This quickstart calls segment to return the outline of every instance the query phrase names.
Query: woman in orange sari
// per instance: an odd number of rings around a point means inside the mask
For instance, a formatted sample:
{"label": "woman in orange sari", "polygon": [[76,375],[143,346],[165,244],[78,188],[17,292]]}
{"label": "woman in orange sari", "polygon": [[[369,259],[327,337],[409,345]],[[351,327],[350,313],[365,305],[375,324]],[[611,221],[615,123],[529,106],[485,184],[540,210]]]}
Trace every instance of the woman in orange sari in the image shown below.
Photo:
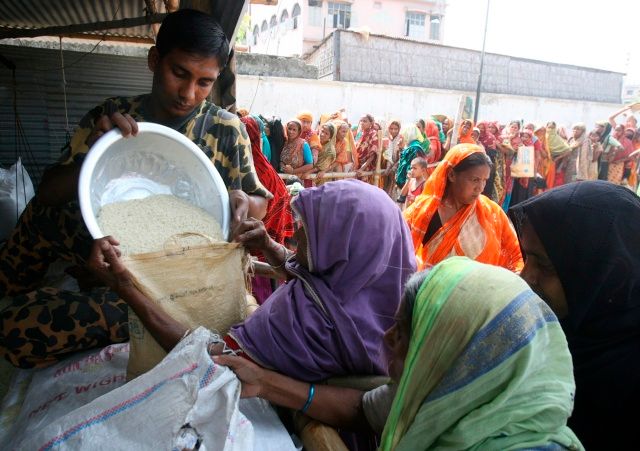
{"label": "woman in orange sari", "polygon": [[470,120],[467,119],[462,121],[459,129],[458,144],[475,144],[472,134],[473,134],[474,123]]}
{"label": "woman in orange sari", "polygon": [[335,161],[331,169],[332,171],[341,172],[349,172],[358,168],[358,159],[356,149],[356,145],[349,124],[341,120],[335,120],[331,122],[336,128],[336,140],[335,144],[336,156]]}
{"label": "woman in orange sari", "polygon": [[524,265],[517,236],[507,216],[498,204],[481,194],[489,177],[491,162],[481,146],[473,144],[459,144],[451,149],[426,182],[425,190],[404,213],[405,218],[409,224],[416,253],[418,269],[422,270],[451,256],[466,256],[480,262],[504,267],[518,273]]}

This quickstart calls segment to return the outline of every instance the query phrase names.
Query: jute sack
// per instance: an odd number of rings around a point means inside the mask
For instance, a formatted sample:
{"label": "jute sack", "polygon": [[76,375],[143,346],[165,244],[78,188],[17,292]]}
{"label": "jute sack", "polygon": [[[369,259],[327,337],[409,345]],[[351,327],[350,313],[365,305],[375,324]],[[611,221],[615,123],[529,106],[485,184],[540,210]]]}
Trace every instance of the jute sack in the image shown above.
{"label": "jute sack", "polygon": [[[164,251],[123,257],[123,261],[133,277],[133,283],[143,294],[163,308],[171,317],[192,330],[202,326],[223,335],[227,333],[230,327],[245,318],[247,307],[245,269],[246,261],[244,249],[237,243],[213,243],[202,245],[180,247],[177,241],[166,246]],[[127,379],[131,380],[156,366],[167,354],[145,328],[133,311],[129,308],[130,356],[127,369]]]}

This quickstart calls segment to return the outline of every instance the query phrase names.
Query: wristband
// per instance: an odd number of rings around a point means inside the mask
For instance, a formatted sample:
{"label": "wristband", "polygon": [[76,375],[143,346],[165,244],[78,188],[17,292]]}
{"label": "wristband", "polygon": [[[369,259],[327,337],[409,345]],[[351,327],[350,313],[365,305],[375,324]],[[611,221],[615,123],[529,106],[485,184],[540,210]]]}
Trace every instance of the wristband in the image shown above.
{"label": "wristband", "polygon": [[315,394],[315,385],[312,383],[309,388],[308,397],[306,402],[302,409],[300,410],[302,413],[306,413],[311,404]]}

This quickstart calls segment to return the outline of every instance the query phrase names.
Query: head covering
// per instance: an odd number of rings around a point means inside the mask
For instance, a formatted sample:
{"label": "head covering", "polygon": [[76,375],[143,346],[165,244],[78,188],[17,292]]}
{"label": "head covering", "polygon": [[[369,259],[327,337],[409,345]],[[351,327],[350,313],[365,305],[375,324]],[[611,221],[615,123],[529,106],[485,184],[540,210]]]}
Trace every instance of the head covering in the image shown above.
{"label": "head covering", "polygon": [[[386,127],[387,135],[385,139],[386,143],[383,154],[384,159],[391,164],[395,163],[399,158],[399,151],[397,150],[403,138],[401,132],[401,125],[400,121],[396,119],[392,119]],[[389,129],[391,125],[395,125],[399,128],[398,133],[395,138],[390,135]]]}
{"label": "head covering", "polygon": [[449,168],[454,168],[466,158],[474,153],[481,153],[487,155],[483,148],[474,143],[472,144],[460,144],[455,146],[449,150],[442,161],[429,178],[425,186],[424,194],[436,197],[441,200],[444,194],[447,183],[447,173]]}
{"label": "head covering", "polygon": [[320,187],[302,191],[292,203],[292,207],[302,219],[308,243],[309,271],[292,259],[287,264],[287,271],[295,277],[281,287],[255,312],[242,323],[232,329],[231,334],[254,360],[264,366],[275,369],[291,377],[307,381],[316,381],[339,375],[386,374],[386,364],[381,354],[383,334],[392,325],[404,282],[416,269],[410,236],[399,209],[383,190],[356,180],[328,182]]}
{"label": "head covering", "polygon": [[261,137],[261,149],[267,160],[270,161],[271,157],[271,148],[270,143],[267,136],[265,132],[265,124],[261,117],[254,115],[249,116],[254,119],[258,126]]}
{"label": "head covering", "polygon": [[596,124],[597,125],[604,127],[604,131],[600,133],[600,143],[604,144],[605,146],[610,135],[612,130],[612,126],[608,121],[604,120],[605,121],[597,121]]}
{"label": "head covering", "polygon": [[275,170],[260,150],[260,142],[261,140],[258,123],[254,117],[249,116],[245,116],[239,119],[244,124],[250,139],[252,152],[253,161],[259,181],[272,193],[274,197],[268,201],[266,216],[262,219],[269,236],[277,242],[282,244],[285,238],[292,236],[294,231],[294,223],[290,205],[290,197],[284,183]]}
{"label": "head covering", "polygon": [[323,145],[321,151],[319,152],[317,161],[315,165],[316,168],[321,171],[325,171],[329,169],[334,162],[336,158],[336,151],[335,146],[336,140],[337,130],[334,124],[330,123],[322,124],[322,127],[326,127],[329,129],[330,133],[329,141]]}
{"label": "head covering", "polygon": [[270,133],[268,137],[268,140],[270,144],[271,154],[270,162],[276,171],[279,170],[280,164],[280,156],[286,140],[286,136],[282,122],[279,118],[274,118],[268,122]]}
{"label": "head covering", "polygon": [[437,125],[435,121],[431,120],[427,120],[425,123],[425,134],[430,143],[429,148],[430,152],[428,158],[428,162],[434,162],[439,161],[442,155],[442,144],[440,141],[440,130]]}
{"label": "head covering", "polygon": [[554,123],[549,123],[553,126],[547,126],[546,133],[546,142],[551,155],[554,158],[562,155],[566,152],[570,150],[570,148],[567,143],[563,138],[558,135],[557,128]]}
{"label": "head covering", "polygon": [[424,138],[418,127],[414,124],[403,127],[400,133],[402,136],[407,147],[416,140],[419,145],[424,141]]}
{"label": "head covering", "polygon": [[[335,144],[336,152],[336,162],[342,166],[343,166],[349,163],[349,155],[350,153],[356,169],[359,166],[358,161],[355,141],[349,125],[347,122],[340,120],[335,120],[331,122],[336,126],[336,140]],[[347,128],[347,132],[345,136],[342,140],[338,141],[337,136],[340,128],[345,127]]]}
{"label": "head covering", "polygon": [[586,124],[582,122],[578,122],[574,124],[572,128],[574,129],[577,128],[583,131],[584,132],[586,132]]}
{"label": "head covering", "polygon": [[[424,150],[425,146],[423,143],[424,139],[423,135],[415,124],[411,124],[402,128],[401,133],[405,147],[401,152],[397,170],[396,173],[396,183],[399,188],[402,188],[406,182],[407,178],[407,173],[410,167],[411,161],[417,156],[427,156],[428,152]],[[426,140],[426,142],[430,144],[429,140]]]}
{"label": "head covering", "polygon": [[[286,131],[286,126],[288,126],[288,124],[293,122],[293,123],[297,124],[299,129],[300,133],[302,132],[302,125],[300,120],[296,118],[292,118],[288,120],[285,125],[285,129]],[[288,134],[287,135],[287,139],[289,139]]]}
{"label": "head covering", "polygon": [[447,116],[443,114],[439,114],[435,115],[432,115],[432,118],[436,121],[440,123],[444,130],[445,122],[449,124],[449,128],[447,129],[447,133],[453,126],[454,122],[451,117]]}
{"label": "head covering", "polygon": [[[462,121],[458,131],[458,143],[463,144],[476,144],[472,136],[473,128],[473,121],[467,119]],[[469,124],[469,131],[465,134],[463,133],[463,129],[465,124]]]}
{"label": "head covering", "polygon": [[528,129],[522,129],[520,132],[521,135],[525,135],[525,138],[521,138],[522,144],[525,146],[534,146],[533,137],[534,136],[532,131]]}
{"label": "head covering", "polygon": [[[570,422],[589,450],[590,441],[596,439],[600,445],[592,449],[625,449],[612,445],[621,432],[630,440],[637,433],[635,428],[625,429],[624,424],[632,426],[628,413],[640,403],[640,360],[637,353],[640,348],[640,236],[637,229],[640,222],[640,199],[626,188],[602,181],[583,181],[556,188],[519,204],[510,210],[510,215],[519,232],[524,221],[531,225],[540,239],[562,283],[569,310],[568,316],[561,321],[573,356],[577,387],[575,412]],[[612,428],[617,431],[613,438],[604,432]]]}
{"label": "head covering", "polygon": [[297,116],[297,119],[301,121],[305,120],[313,122],[313,115],[310,111],[304,110],[302,111],[300,111]]}
{"label": "head covering", "polygon": [[480,129],[480,134],[479,139],[483,146],[487,149],[496,149],[496,138],[497,138],[494,134],[489,131],[489,127],[493,124],[488,121],[483,121],[478,124],[479,128],[482,124],[483,128]]}
{"label": "head covering", "polygon": [[[280,157],[280,170],[283,171],[286,165],[290,165],[294,168],[298,168],[304,165],[304,146],[305,142],[300,133],[293,141],[287,133],[287,139],[282,149]],[[297,124],[299,132],[302,132],[302,125],[298,119],[290,119],[286,124],[293,123]]]}
{"label": "head covering", "polygon": [[451,148],[426,181],[424,191],[403,214],[409,224],[415,249],[419,269],[435,264],[452,255],[465,255],[478,261],[502,266],[514,271],[519,271],[522,267],[522,258],[517,238],[505,214],[499,206],[481,194],[476,200],[462,208],[424,244],[424,240],[432,220],[442,202],[448,182],[448,172],[472,154],[477,153],[486,154],[483,148],[475,144],[460,144]]}
{"label": "head covering", "polygon": [[[371,126],[367,130],[361,129],[361,135],[357,142],[356,148],[358,156],[358,159],[361,165],[375,154],[379,154],[381,144],[378,138],[378,131],[373,127],[374,122],[371,115],[368,114],[364,116],[372,122]],[[369,170],[374,169],[375,171],[375,158],[373,168],[368,168]]]}
{"label": "head covering", "polygon": [[472,449],[581,449],[580,441],[565,424],[572,410],[574,386],[571,358],[565,338],[555,316],[519,277],[501,268],[481,264],[462,257],[454,257],[434,267],[423,283],[416,298],[411,319],[411,335],[405,366],[382,438],[381,450]]}

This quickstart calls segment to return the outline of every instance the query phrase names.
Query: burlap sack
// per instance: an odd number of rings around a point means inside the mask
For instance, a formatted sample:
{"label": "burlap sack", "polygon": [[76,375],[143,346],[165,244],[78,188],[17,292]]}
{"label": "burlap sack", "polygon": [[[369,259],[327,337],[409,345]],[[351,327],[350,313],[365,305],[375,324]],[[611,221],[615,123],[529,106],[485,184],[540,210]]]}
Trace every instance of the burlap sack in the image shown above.
{"label": "burlap sack", "polygon": [[[172,317],[182,324],[194,330],[200,326],[225,335],[231,326],[243,320],[247,312],[246,282],[244,269],[246,262],[244,249],[238,243],[213,243],[188,247],[166,246],[164,251],[123,257],[124,263],[132,274],[135,286],[144,294],[159,305]],[[151,369],[165,357],[166,353],[145,328],[133,311],[129,308],[130,356],[126,376],[130,380]]]}

